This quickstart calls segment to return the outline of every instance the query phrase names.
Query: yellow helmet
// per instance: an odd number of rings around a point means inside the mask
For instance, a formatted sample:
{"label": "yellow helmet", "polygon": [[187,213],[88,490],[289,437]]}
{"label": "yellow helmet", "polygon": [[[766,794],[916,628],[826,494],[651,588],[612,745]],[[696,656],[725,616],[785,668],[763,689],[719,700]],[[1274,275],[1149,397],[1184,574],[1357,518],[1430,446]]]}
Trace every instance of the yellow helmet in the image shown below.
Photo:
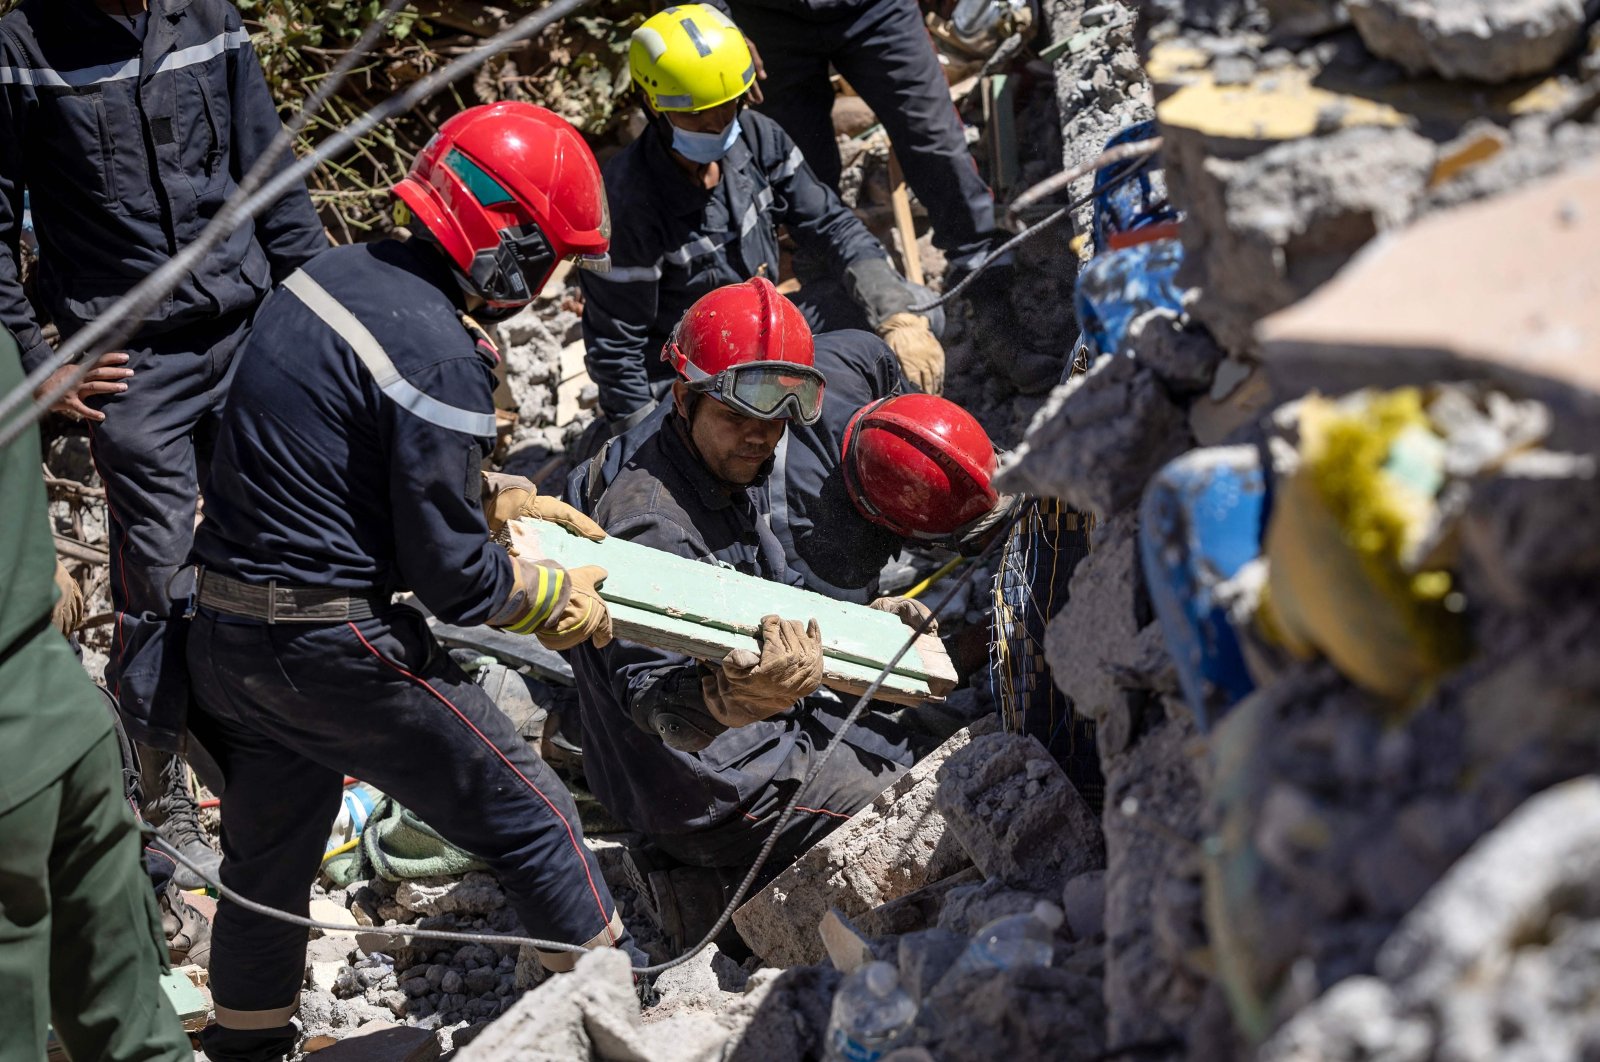
{"label": "yellow helmet", "polygon": [[743,34],[723,12],[703,4],[679,4],[654,15],[632,33],[628,61],[634,82],[644,91],[654,110],[688,112],[710,109],[744,95],[755,79],[754,62]]}

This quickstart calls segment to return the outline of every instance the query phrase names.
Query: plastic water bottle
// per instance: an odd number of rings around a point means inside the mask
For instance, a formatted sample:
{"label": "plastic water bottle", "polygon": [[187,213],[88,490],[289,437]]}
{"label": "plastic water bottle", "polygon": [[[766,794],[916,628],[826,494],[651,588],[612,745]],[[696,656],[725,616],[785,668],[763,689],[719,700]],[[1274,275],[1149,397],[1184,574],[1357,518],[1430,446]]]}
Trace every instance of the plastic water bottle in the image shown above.
{"label": "plastic water bottle", "polygon": [[845,977],[835,996],[828,1028],[826,1062],[879,1062],[904,1039],[912,1028],[917,1008],[907,993],[899,986],[897,968],[885,962],[870,962]]}
{"label": "plastic water bottle", "polygon": [[1023,967],[1048,967],[1053,957],[1053,936],[1064,920],[1063,911],[1049,902],[1039,901],[1030,912],[1007,916],[988,923],[974,936],[958,963],[957,969],[963,972],[1008,970]]}

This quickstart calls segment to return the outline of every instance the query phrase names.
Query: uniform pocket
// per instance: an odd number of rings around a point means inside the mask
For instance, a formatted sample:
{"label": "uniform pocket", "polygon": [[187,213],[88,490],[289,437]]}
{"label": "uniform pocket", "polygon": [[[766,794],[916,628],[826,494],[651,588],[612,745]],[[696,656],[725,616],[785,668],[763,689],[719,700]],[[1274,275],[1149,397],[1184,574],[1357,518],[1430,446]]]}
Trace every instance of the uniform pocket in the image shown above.
{"label": "uniform pocket", "polygon": [[117,205],[117,190],[114,169],[113,147],[108,131],[106,100],[100,88],[39,94],[39,106],[44,128],[54,130],[53,135],[35,138],[30,146],[42,156],[34,172],[57,179],[102,204],[113,207]]}
{"label": "uniform pocket", "polygon": [[176,123],[181,165],[197,197],[204,197],[220,188],[228,178],[228,125],[222,105],[227,91],[211,83],[226,68],[223,60],[214,60],[204,66],[188,68],[174,72],[174,92],[177,106]]}

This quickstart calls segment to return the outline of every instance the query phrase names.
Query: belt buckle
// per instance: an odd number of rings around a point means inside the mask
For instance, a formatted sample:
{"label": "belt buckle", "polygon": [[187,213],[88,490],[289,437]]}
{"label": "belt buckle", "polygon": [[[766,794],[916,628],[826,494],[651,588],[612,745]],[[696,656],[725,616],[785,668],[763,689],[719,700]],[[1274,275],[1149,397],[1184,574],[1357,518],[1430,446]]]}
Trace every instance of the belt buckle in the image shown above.
{"label": "belt buckle", "polygon": [[273,626],[276,622],[277,582],[276,578],[269,578],[266,585],[267,591],[266,623]]}

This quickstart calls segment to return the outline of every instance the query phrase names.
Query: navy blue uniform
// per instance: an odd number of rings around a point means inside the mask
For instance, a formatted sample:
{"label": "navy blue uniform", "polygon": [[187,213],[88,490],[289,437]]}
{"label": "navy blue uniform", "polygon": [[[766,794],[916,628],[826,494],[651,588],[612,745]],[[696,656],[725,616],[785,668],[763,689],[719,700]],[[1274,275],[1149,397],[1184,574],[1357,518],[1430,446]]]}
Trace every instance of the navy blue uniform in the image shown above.
{"label": "navy blue uniform", "polygon": [[976,170],[963,128],[915,0],[707,0],[726,11],[760,50],[766,72],[761,111],[778,122],[799,146],[817,177],[834,189],[840,184],[841,160],[832,122],[834,91],[829,78],[829,65],[844,77],[885,126],[912,190],[928,212],[934,241],[956,274],[968,270],[986,253],[996,233],[993,197]]}
{"label": "navy blue uniform", "polygon": [[[673,159],[654,130],[648,130],[604,166],[604,179],[613,213],[612,268],[606,273],[585,272],[580,276],[585,298],[583,328],[588,372],[597,385],[602,412],[618,421],[650,405],[672,379],[672,370],[660,357],[662,345],[693,302],[716,288],[761,276],[776,280],[780,261],[776,226],[783,223],[799,245],[841,275],[851,263],[867,258],[887,259],[883,247],[829,187],[817,180],[784,130],[764,115],[742,112],[740,136],[721,162],[722,178],[714,189],[704,190]],[[815,329],[830,326],[802,303]]]}
{"label": "navy blue uniform", "polygon": [[[772,470],[763,487],[761,505],[770,512],[770,528],[783,549],[787,568],[808,589],[832,598],[864,604],[878,597],[880,570],[902,549],[901,538],[864,518],[848,496],[840,461],[845,430],[857,410],[875,400],[911,391],[892,352],[880,338],[859,330],[840,330],[815,336],[815,364],[826,380],[821,418],[811,426],[791,421],[775,453]],[[600,497],[628,461],[656,432],[669,414],[665,403],[640,424],[608,443],[603,451],[568,477],[568,502],[592,514]]]}
{"label": "navy blue uniform", "polygon": [[[611,812],[683,863],[736,868],[750,863],[816,755],[838,732],[848,707],[824,690],[769,720],[724,732],[698,753],[675,750],[663,742],[649,723],[652,708],[690,705],[705,715],[701,679],[710,667],[678,653],[618,640],[600,650],[586,643],[570,654],[580,694],[585,773],[591,789]],[[660,413],[659,428],[624,462],[592,513],[609,535],[775,581],[797,584],[768,525],[762,482],[738,489],[715,479],[690,447],[683,419],[675,411]],[[803,808],[776,847],[769,871],[774,874],[814,841],[870,801],[909,766],[913,758],[904,733],[869,711],[799,801]]]}
{"label": "navy blue uniform", "polygon": [[[282,126],[237,10],[220,0],[152,0],[144,40],[86,0],[27,0],[0,21],[0,235],[11,250],[0,254],[0,321],[19,338],[30,371],[50,355],[22,289],[15,252],[20,234],[23,192],[28,190],[38,240],[40,302],[64,335],[70,336],[199,234]],[[175,749],[181,736],[152,717],[173,595],[187,595],[175,577],[191,548],[197,491],[236,352],[246,333],[252,309],[270,287],[328,244],[308,197],[301,186],[282,197],[254,222],[240,225],[141,321],[126,347],[134,373],[126,392],[94,400],[107,418],[93,428],[93,457],[106,486],[110,517],[111,594],[117,620],[107,678],[130,714],[135,737]]]}
{"label": "navy blue uniform", "polygon": [[[335,249],[310,263],[267,299],[237,372],[235,395],[223,424],[195,553],[204,570],[248,583],[343,589],[375,602],[376,616],[347,622],[270,624],[202,604],[189,637],[189,663],[200,711],[191,724],[226,778],[222,810],[223,880],[256,900],[303,914],[346,773],[356,774],[413,810],[448,840],[486,860],[504,882],[522,922],[533,935],[575,943],[626,939],[597,864],[584,845],[572,798],[487,695],[448,659],[415,610],[387,605],[390,592],[408,588],[446,622],[471,625],[495,613],[512,591],[512,565],[504,549],[490,543],[480,500],[480,459],[494,435],[492,370],[461,323],[460,292],[444,257],[427,244],[388,242]],[[281,1044],[303,978],[305,931],[221,902],[210,969],[221,1031],[206,1042],[210,1058],[249,1058],[260,1045],[231,1030],[270,1027]],[[389,359],[390,371],[373,371],[370,346]]]}

